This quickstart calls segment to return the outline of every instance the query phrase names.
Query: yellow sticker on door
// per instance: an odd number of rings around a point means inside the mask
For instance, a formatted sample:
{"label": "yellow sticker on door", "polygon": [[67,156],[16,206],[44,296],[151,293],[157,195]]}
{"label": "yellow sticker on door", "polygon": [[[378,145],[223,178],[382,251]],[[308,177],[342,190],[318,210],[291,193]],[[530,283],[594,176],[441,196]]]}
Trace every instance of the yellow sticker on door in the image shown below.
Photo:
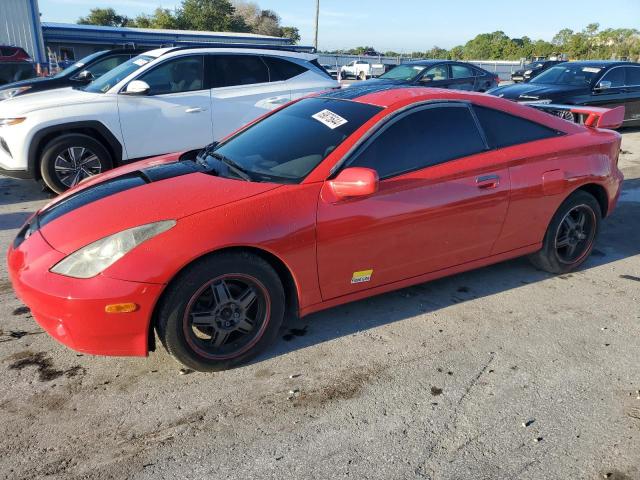
{"label": "yellow sticker on door", "polygon": [[368,282],[371,280],[372,272],[373,274],[373,269],[372,269],[367,270],[354,272],[351,280],[351,284],[355,284],[359,283]]}

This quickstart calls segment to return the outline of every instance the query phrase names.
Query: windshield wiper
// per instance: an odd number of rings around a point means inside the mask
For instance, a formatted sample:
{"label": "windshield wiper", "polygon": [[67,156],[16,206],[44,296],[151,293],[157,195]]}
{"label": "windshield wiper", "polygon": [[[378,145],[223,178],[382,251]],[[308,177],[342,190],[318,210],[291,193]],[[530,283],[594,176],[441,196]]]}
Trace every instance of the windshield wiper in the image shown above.
{"label": "windshield wiper", "polygon": [[237,163],[222,154],[215,152],[207,152],[211,157],[215,158],[223,163],[238,176],[244,180],[250,182],[254,181],[249,172]]}

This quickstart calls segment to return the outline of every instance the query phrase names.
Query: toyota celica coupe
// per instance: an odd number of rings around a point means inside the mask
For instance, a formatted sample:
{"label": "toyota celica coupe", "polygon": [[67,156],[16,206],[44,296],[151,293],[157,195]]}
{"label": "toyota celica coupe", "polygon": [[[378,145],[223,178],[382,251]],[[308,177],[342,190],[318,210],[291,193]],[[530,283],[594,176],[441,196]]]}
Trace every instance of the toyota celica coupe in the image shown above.
{"label": "toyota celica coupe", "polygon": [[614,130],[623,121],[624,109],[579,108],[586,120],[581,126],[532,108],[483,94],[427,88],[363,85],[295,101],[270,113],[202,152],[167,155],[132,164],[89,178],[32,215],[8,250],[9,273],[17,295],[30,307],[36,320],[53,338],[78,351],[103,355],[144,356],[154,347],[155,331],[169,353],[192,370],[211,371],[235,367],[254,357],[275,339],[285,316],[303,316],[341,304],[528,254],[536,267],[556,274],[579,267],[591,253],[602,219],[611,214],[617,202],[623,177],[617,165],[621,138]]}

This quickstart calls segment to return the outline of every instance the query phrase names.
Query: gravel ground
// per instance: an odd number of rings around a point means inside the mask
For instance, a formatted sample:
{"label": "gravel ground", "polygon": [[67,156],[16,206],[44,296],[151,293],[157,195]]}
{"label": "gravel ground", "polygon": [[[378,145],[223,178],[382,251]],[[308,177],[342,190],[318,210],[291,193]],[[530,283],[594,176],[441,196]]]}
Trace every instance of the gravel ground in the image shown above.
{"label": "gravel ground", "polygon": [[[640,207],[640,129],[625,132],[621,164],[627,180],[617,212],[606,221],[594,254],[579,272],[556,277],[537,271],[522,258],[315,314],[283,329],[281,341],[259,360],[243,368],[216,374],[180,373],[180,368],[161,348],[147,359],[108,358],[79,355],[48,338],[14,297],[2,262],[0,273],[0,478],[142,478],[246,478],[515,479],[640,479]],[[0,247],[4,251],[25,218],[47,200],[35,184],[0,178]]]}

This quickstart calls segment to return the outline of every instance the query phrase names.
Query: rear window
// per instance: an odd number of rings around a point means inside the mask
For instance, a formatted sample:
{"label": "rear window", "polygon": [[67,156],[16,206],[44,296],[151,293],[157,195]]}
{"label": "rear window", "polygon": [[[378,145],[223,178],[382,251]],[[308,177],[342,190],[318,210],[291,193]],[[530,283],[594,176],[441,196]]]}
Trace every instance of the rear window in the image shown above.
{"label": "rear window", "polygon": [[275,57],[262,57],[269,69],[270,79],[271,82],[288,80],[289,79],[299,75],[307,71],[305,67],[287,60]]}
{"label": "rear window", "polygon": [[482,107],[475,105],[474,109],[484,131],[488,142],[491,148],[501,148],[543,139],[551,138],[557,136],[558,132],[540,124],[490,108]]}

